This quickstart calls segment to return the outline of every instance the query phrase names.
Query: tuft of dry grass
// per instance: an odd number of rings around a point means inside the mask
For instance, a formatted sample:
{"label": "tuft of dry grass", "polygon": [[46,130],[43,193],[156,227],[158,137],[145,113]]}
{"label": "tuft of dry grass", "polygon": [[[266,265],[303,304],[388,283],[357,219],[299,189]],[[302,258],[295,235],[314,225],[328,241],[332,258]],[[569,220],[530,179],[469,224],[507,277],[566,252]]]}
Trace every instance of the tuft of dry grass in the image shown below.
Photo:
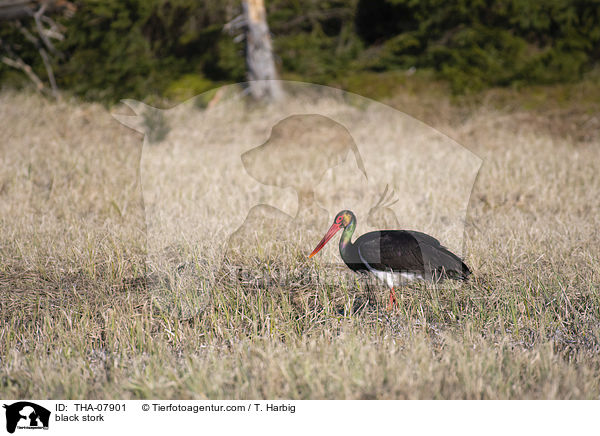
{"label": "tuft of dry grass", "polygon": [[[429,122],[484,159],[469,202],[464,243],[466,259],[475,276],[468,284],[439,287],[415,284],[398,291],[400,309],[390,314],[383,309],[384,290],[353,279],[301,281],[307,271],[319,278],[332,272],[326,261],[307,262],[305,246],[311,246],[329,223],[315,223],[320,227],[267,265],[250,256],[236,262],[261,275],[215,281],[223,266],[221,247],[155,239],[145,183],[144,168],[158,165],[150,174],[169,185],[169,176],[160,170],[160,143],[142,157],[142,136],[116,123],[102,106],[72,102],[51,103],[30,95],[6,93],[0,95],[3,141],[0,148],[0,395],[4,398],[230,398],[365,399],[378,398],[508,399],[527,398],[563,399],[600,398],[600,213],[599,139],[542,130],[517,111],[507,113],[482,104],[457,123],[449,113],[453,106],[440,103],[440,117]],[[183,209],[172,209],[175,223],[200,194],[191,188],[172,202]],[[251,117],[238,126],[239,135],[265,135]],[[171,270],[155,270],[145,261],[158,252]],[[190,232],[210,227],[211,210],[199,211],[208,222],[190,226]],[[283,269],[290,274],[286,281],[275,280]],[[212,148],[209,153],[231,153],[231,149]],[[186,142],[174,132],[167,141]],[[242,206],[247,198],[229,193]],[[289,205],[284,195],[279,204],[286,211]]]}

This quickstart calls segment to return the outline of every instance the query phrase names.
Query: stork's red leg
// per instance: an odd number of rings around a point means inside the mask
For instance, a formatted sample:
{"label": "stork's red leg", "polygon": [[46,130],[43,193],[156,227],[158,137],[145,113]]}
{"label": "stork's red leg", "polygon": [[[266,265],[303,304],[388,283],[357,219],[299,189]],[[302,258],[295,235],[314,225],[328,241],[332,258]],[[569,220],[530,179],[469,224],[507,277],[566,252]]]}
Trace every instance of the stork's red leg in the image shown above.
{"label": "stork's red leg", "polygon": [[387,308],[388,311],[391,311],[393,308],[398,306],[394,288],[392,287],[390,291],[389,298],[389,302]]}

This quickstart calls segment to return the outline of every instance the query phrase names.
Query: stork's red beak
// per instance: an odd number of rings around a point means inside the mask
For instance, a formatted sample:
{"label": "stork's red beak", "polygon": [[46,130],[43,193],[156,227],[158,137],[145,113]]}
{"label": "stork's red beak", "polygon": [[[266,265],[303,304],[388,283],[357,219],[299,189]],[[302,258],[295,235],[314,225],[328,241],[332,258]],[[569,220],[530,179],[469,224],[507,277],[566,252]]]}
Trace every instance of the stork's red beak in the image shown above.
{"label": "stork's red beak", "polygon": [[341,225],[337,224],[338,223],[333,223],[332,225],[325,235],[322,239],[317,246],[309,256],[309,258],[311,258],[321,250],[326,244],[336,233],[338,231],[342,228]]}

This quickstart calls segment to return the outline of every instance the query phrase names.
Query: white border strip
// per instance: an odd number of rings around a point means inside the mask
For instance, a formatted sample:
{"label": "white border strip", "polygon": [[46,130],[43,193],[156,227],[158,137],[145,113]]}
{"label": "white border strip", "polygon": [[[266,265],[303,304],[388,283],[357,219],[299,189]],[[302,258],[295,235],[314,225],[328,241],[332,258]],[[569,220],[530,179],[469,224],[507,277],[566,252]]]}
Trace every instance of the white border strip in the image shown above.
{"label": "white border strip", "polygon": [[[572,434],[597,432],[597,411],[600,403],[591,401],[331,401],[248,400],[244,401],[189,401],[167,400],[91,401],[84,400],[70,401],[22,400],[32,402],[51,411],[48,428],[42,435],[106,435],[108,431],[119,435],[128,430],[140,434],[188,434],[241,434],[245,435],[320,434],[342,435],[351,434],[376,434],[383,431],[412,435],[433,434],[490,435],[525,434]],[[14,434],[20,436],[41,434],[27,427],[29,421],[21,418]],[[6,411],[2,410],[0,421],[0,434],[6,434]],[[20,400],[0,400],[1,404],[11,405]]]}

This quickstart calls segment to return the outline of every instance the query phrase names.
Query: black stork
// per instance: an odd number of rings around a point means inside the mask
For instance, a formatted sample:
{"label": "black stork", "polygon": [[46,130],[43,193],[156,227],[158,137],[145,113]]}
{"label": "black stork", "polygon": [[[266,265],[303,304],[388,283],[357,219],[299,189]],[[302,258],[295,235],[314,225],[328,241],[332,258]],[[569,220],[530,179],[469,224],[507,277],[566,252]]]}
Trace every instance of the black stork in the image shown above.
{"label": "black stork", "polygon": [[411,281],[418,280],[439,282],[447,278],[461,280],[466,280],[471,273],[469,269],[460,258],[441,245],[439,241],[433,237],[421,232],[404,230],[383,230],[371,232],[361,235],[354,243],[350,242],[357,223],[354,213],[348,210],[343,210],[337,214],[330,228],[308,258],[313,258],[340,229],[344,229],[339,244],[340,254],[345,264],[355,272],[363,272],[373,274],[390,288],[388,311],[397,303],[394,288],[404,281]]}

